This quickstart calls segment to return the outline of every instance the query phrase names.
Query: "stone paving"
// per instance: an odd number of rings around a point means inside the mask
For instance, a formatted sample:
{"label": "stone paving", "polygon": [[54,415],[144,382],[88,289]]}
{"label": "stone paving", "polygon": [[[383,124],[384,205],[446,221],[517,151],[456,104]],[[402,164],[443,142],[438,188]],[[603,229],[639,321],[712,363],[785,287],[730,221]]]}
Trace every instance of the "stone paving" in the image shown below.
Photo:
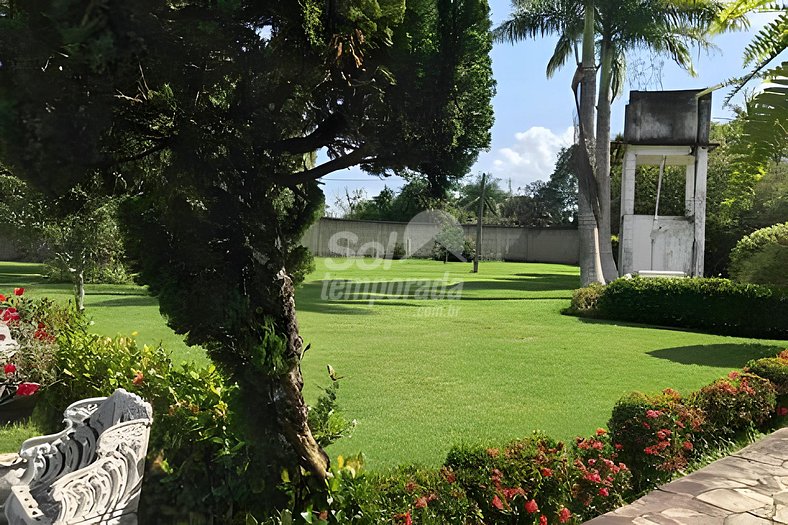
{"label": "stone paving", "polygon": [[717,461],[689,475],[662,486],[631,504],[586,522],[591,525],[622,525],[626,524],[647,525],[747,525],[788,524],[788,428],[784,428],[728,457]]}

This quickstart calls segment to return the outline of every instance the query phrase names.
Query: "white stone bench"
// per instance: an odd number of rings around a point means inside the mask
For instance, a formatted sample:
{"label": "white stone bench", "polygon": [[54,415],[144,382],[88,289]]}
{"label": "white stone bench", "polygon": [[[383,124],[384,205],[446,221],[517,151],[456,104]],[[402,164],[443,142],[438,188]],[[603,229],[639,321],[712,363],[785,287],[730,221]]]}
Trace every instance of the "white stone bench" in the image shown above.
{"label": "white stone bench", "polygon": [[640,270],[636,272],[640,277],[647,278],[683,278],[687,277],[687,274],[681,271],[655,270]]}
{"label": "white stone bench", "polygon": [[151,406],[134,394],[118,389],[110,397],[84,400],[71,405],[64,413],[65,429],[58,434],[33,438],[24,442],[21,449],[19,462],[24,469],[17,483],[11,482],[10,494],[4,506],[6,518],[10,524],[83,524],[135,523],[152,415]]}

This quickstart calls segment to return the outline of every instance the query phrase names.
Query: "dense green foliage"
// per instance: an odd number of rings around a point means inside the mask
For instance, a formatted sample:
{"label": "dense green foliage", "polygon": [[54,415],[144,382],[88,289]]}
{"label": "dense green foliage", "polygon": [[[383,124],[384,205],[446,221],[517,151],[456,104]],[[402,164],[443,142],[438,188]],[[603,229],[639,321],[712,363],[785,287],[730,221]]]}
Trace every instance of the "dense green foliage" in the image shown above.
{"label": "dense green foliage", "polygon": [[757,285],[743,284],[720,278],[647,278],[635,277],[618,279],[606,286],[581,289],[575,292],[569,312],[577,315],[607,319],[683,328],[694,328],[720,334],[780,339],[788,338],[788,318],[773,314],[788,308],[788,294],[777,290]]}
{"label": "dense green foliage", "polygon": [[[487,177],[485,187],[485,224],[515,225],[533,227],[569,226],[575,223],[577,211],[577,178],[573,169],[572,153],[575,147],[561,149],[557,156],[555,169],[547,181],[535,181],[515,190],[502,188],[500,179]],[[362,191],[348,192],[336,202],[337,214],[348,219],[407,222],[420,212],[429,209],[440,209],[451,214],[461,223],[472,223],[476,221],[478,199],[481,193],[481,176],[475,176],[455,184],[457,189],[442,200],[432,199],[427,191],[427,182],[417,180],[409,182],[398,192],[386,187],[376,196],[369,198]]]}
{"label": "dense green foliage", "polygon": [[733,249],[730,256],[731,263],[730,268],[731,276],[737,281],[750,283],[788,287],[788,273],[785,268],[788,261],[788,222],[760,229],[742,238]]}

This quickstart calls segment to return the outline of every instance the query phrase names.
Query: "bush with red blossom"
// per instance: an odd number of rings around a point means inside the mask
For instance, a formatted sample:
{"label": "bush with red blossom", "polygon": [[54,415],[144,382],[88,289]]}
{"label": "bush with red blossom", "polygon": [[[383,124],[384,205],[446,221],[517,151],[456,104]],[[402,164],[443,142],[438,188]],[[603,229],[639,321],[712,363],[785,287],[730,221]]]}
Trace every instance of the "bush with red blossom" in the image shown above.
{"label": "bush with red blossom", "polygon": [[728,375],[704,387],[690,397],[689,403],[704,412],[706,417],[705,432],[713,439],[717,439],[721,436],[732,436],[741,431],[762,425],[774,415],[776,410],[776,392],[774,386],[768,380],[753,374],[734,371]]}
{"label": "bush with red blossom", "polygon": [[56,336],[62,330],[79,322],[80,317],[73,308],[56,304],[48,299],[32,299],[25,295],[25,289],[17,286],[12,293],[0,294],[0,323],[6,325],[15,344],[4,346],[5,351],[0,357],[0,362],[4,366],[3,375],[0,379],[0,402],[9,400],[15,396],[28,396],[37,393],[40,387],[51,383],[55,378],[55,355],[57,348]]}
{"label": "bush with red blossom", "polygon": [[617,450],[619,457],[632,471],[634,488],[638,491],[654,486],[668,479],[675,473],[686,467],[689,461],[695,454],[693,443],[702,432],[705,421],[704,413],[700,409],[688,406],[677,392],[669,389],[658,395],[648,395],[636,392],[625,396],[614,406],[609,425],[613,447]]}
{"label": "bush with red blossom", "polygon": [[572,482],[572,498],[568,505],[574,514],[583,520],[587,520],[616,508],[625,502],[625,498],[631,494],[631,485],[632,475],[627,465],[619,460],[619,454],[613,445],[607,432],[601,429],[594,436],[587,438],[576,438],[572,451],[574,459],[574,478]]}

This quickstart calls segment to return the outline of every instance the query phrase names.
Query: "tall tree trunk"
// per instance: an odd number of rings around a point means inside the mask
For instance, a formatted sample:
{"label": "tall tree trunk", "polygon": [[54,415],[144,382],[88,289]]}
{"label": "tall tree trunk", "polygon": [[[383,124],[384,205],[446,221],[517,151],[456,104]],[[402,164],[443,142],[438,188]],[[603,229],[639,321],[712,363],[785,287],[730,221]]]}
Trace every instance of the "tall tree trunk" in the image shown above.
{"label": "tall tree trunk", "polygon": [[[585,5],[585,12],[582,57],[582,67],[581,89],[579,105],[579,120],[582,131],[580,135],[582,147],[588,152],[593,147],[594,139],[594,108],[596,93],[595,47],[594,36],[594,4],[593,0],[586,0]],[[599,249],[599,235],[596,218],[593,212],[592,193],[592,188],[580,181],[578,195],[578,208],[580,247],[579,259],[581,275],[581,282],[584,286],[594,282],[604,282]]]}
{"label": "tall tree trunk", "polygon": [[74,270],[73,280],[74,278],[74,287],[75,301],[77,310],[81,312],[84,311],[84,300],[85,296],[84,281],[84,270],[81,266],[80,268]]}
{"label": "tall tree trunk", "polygon": [[287,335],[287,349],[286,358],[291,367],[285,374],[281,375],[275,385],[273,398],[276,409],[278,422],[286,438],[298,456],[301,465],[319,479],[322,480],[326,478],[329,466],[329,458],[315,440],[308,426],[308,408],[302,396],[303,381],[300,364],[303,353],[303,340],[300,335],[296,316],[294,290],[292,280],[283,267],[276,277],[280,291],[281,317],[284,322]]}
{"label": "tall tree trunk", "polygon": [[609,38],[603,38],[601,43],[600,60],[600,81],[597,108],[597,117],[595,155],[595,177],[597,182],[600,214],[598,226],[600,245],[600,258],[605,281],[609,282],[619,277],[612,251],[611,232],[610,145],[611,108],[612,96],[611,88],[612,84],[612,69],[613,51]]}

